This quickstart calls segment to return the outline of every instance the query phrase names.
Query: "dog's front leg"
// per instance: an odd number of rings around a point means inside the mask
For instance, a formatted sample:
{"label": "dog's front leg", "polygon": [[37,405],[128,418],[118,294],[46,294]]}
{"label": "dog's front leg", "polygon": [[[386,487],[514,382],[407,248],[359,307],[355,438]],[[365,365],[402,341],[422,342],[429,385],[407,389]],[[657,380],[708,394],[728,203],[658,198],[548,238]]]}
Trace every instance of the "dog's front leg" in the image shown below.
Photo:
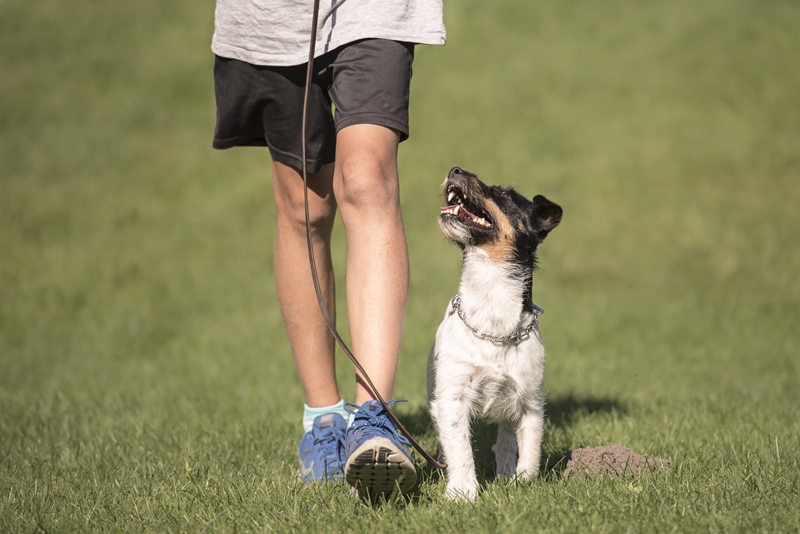
{"label": "dog's front leg", "polygon": [[517,424],[507,421],[503,421],[498,424],[497,439],[495,447],[496,473],[498,477],[508,478],[514,475],[517,463],[518,450],[516,432],[517,428]]}
{"label": "dog's front leg", "polygon": [[442,423],[441,444],[447,466],[446,470],[447,478],[446,495],[451,499],[457,499],[474,500],[477,496],[479,487],[476,475],[471,439],[469,414],[465,410],[458,414],[451,411]]}
{"label": "dog's front leg", "polygon": [[451,499],[456,500],[460,499],[473,500],[477,497],[479,487],[475,471],[475,466],[471,442],[469,403],[462,397],[446,397],[437,391],[436,400],[436,424],[444,457],[447,464],[446,472],[447,476],[446,496]]}
{"label": "dog's front leg", "polygon": [[538,476],[541,456],[541,448],[544,425],[544,406],[537,406],[536,408],[524,414],[518,425],[517,434],[517,438],[519,449],[519,459],[517,463],[516,472],[520,479],[526,481]]}

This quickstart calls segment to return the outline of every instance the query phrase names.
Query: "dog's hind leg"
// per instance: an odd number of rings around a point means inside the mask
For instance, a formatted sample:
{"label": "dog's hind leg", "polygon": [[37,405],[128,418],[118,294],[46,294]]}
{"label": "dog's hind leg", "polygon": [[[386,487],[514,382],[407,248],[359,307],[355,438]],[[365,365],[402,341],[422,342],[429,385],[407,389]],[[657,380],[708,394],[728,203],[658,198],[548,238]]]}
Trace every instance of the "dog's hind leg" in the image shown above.
{"label": "dog's hind leg", "polygon": [[436,347],[435,340],[429,352],[429,354],[426,371],[426,391],[427,403],[429,406],[433,398],[433,393],[435,389],[435,369]]}
{"label": "dog's hind leg", "polygon": [[516,469],[518,452],[516,432],[518,426],[512,422],[504,421],[498,424],[497,439],[494,449],[496,464],[496,473],[498,477],[508,478],[514,475]]}
{"label": "dog's hind leg", "polygon": [[544,425],[544,407],[540,406],[535,409],[524,414],[518,425],[517,433],[517,437],[519,449],[519,459],[517,463],[516,470],[517,475],[523,480],[529,480],[538,476],[541,456],[541,448]]}

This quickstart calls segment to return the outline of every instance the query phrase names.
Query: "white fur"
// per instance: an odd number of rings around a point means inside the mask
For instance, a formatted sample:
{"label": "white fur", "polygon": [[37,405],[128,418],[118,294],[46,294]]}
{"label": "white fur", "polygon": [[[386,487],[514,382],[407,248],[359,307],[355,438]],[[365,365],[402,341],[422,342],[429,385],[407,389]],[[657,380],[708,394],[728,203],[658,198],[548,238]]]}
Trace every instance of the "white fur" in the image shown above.
{"label": "white fur", "polygon": [[[446,495],[452,499],[475,500],[479,489],[471,445],[470,418],[479,418],[499,424],[495,450],[498,476],[528,480],[538,475],[544,422],[544,396],[543,385],[545,354],[538,329],[534,329],[529,337],[517,343],[498,344],[477,337],[453,311],[451,302],[438,329],[428,364],[428,393],[430,414],[436,426],[444,458],[448,465]],[[462,309],[469,324],[481,332],[497,337],[510,335],[533,319],[530,313],[523,313],[523,293],[530,278],[510,264],[495,265],[481,249],[468,246],[464,253],[462,278],[459,291]]]}

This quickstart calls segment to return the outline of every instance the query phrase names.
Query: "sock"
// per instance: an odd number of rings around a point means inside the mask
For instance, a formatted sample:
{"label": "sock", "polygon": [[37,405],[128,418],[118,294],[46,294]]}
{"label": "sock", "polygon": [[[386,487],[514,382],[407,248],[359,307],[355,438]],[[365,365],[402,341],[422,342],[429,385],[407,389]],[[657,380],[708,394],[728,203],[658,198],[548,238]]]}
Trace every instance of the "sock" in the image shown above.
{"label": "sock", "polygon": [[[349,413],[348,411],[348,416],[345,418],[347,422],[347,428],[349,429],[352,425],[354,423],[355,413]],[[355,408],[356,412],[358,411],[357,407],[356,409]]]}
{"label": "sock", "polygon": [[304,433],[309,433],[312,429],[314,420],[319,416],[330,413],[337,413],[347,420],[349,419],[350,415],[344,408],[344,402],[341,398],[339,402],[330,406],[313,408],[304,403],[303,422]]}

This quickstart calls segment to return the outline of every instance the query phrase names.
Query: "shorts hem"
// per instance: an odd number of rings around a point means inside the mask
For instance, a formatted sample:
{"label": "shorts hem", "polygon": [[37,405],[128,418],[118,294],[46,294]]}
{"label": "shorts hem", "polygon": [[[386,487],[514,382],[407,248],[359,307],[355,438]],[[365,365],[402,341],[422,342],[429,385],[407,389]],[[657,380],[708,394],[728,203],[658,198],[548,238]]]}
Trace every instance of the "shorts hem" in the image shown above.
{"label": "shorts hem", "polygon": [[[255,147],[268,148],[272,159],[279,162],[292,167],[302,173],[302,158],[288,152],[285,152],[268,145],[265,140],[259,137],[237,137],[237,138],[221,140],[215,138],[212,143],[213,148],[219,150],[224,150],[237,147]],[[323,158],[307,159],[307,172],[310,174],[319,172],[325,163],[333,163],[333,161],[327,162],[324,157]]]}
{"label": "shorts hem", "polygon": [[396,130],[400,133],[400,142],[405,141],[409,136],[409,131],[408,124],[395,118],[394,116],[370,112],[347,115],[347,117],[336,121],[336,129],[337,133],[345,127],[360,124],[372,124],[382,126]]}
{"label": "shorts hem", "polygon": [[240,146],[247,146],[266,147],[267,143],[261,132],[256,133],[254,132],[253,134],[241,135],[231,138],[221,139],[214,137],[212,143],[212,148],[221,150]]}
{"label": "shorts hem", "polygon": [[[273,160],[295,168],[297,171],[302,172],[302,158],[290,153],[279,150],[269,145],[270,154]],[[307,159],[307,172],[311,174],[319,172],[324,164],[334,162],[326,162],[324,158],[317,158],[315,159]]]}

